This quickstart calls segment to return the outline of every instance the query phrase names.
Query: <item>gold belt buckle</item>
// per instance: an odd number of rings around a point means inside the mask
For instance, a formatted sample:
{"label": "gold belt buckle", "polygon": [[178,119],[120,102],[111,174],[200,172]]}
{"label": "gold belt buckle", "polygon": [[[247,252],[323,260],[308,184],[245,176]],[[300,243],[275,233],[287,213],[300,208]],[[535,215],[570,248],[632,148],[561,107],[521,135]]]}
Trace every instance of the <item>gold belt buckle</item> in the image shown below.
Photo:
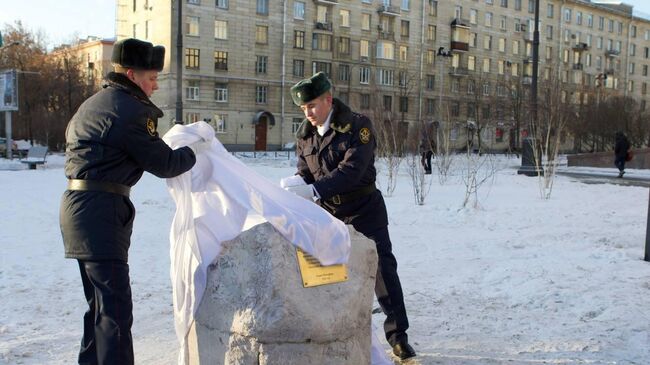
{"label": "gold belt buckle", "polygon": [[336,195],[332,197],[332,202],[336,205],[340,205],[341,203],[340,195]]}

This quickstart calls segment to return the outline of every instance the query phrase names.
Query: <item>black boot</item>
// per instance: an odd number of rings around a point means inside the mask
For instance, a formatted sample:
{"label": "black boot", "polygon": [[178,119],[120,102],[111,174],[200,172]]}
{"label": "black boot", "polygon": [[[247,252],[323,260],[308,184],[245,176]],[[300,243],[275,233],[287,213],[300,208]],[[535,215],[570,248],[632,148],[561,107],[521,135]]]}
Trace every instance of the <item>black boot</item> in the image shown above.
{"label": "black boot", "polygon": [[393,354],[398,357],[402,360],[408,359],[416,356],[416,354],[413,348],[409,345],[407,340],[401,340],[394,345],[393,346]]}

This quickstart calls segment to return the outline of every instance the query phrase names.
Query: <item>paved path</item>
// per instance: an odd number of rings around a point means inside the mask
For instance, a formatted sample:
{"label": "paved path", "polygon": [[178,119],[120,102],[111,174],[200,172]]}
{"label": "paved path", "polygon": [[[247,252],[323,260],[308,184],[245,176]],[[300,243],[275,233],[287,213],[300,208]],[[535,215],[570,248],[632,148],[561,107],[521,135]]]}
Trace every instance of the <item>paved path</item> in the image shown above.
{"label": "paved path", "polygon": [[646,175],[625,174],[623,178],[618,178],[618,173],[614,172],[600,172],[578,171],[572,171],[567,169],[567,170],[558,171],[557,174],[574,178],[575,180],[589,184],[613,184],[631,186],[650,187],[650,176]]}

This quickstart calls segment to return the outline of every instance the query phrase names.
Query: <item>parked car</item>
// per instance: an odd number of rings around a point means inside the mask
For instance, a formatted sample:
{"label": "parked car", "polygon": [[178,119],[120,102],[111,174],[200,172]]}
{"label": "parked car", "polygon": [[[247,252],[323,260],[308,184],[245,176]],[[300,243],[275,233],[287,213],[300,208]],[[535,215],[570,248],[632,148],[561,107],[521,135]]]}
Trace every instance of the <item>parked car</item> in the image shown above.
{"label": "parked car", "polygon": [[[6,157],[8,157],[6,155],[7,139],[4,137],[0,137],[0,155]],[[17,142],[12,140],[12,155],[19,157],[21,156],[20,152],[16,143]]]}

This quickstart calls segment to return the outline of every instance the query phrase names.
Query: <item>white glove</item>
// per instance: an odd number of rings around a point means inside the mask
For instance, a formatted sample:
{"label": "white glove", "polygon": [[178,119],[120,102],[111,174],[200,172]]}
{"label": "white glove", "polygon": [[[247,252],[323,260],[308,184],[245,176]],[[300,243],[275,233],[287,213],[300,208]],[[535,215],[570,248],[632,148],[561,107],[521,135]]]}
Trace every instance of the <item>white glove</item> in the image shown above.
{"label": "white glove", "polygon": [[285,190],[292,192],[297,195],[309,200],[313,200],[315,196],[315,191],[312,184],[308,184],[310,185],[298,185],[286,187]]}
{"label": "white glove", "polygon": [[300,185],[306,185],[306,184],[302,177],[298,175],[292,175],[294,176],[286,177],[281,179],[280,184],[281,187],[286,189],[288,187]]}
{"label": "white glove", "polygon": [[206,151],[210,149],[212,144],[211,141],[205,141],[202,139],[198,141],[188,145],[195,155],[197,155]]}

